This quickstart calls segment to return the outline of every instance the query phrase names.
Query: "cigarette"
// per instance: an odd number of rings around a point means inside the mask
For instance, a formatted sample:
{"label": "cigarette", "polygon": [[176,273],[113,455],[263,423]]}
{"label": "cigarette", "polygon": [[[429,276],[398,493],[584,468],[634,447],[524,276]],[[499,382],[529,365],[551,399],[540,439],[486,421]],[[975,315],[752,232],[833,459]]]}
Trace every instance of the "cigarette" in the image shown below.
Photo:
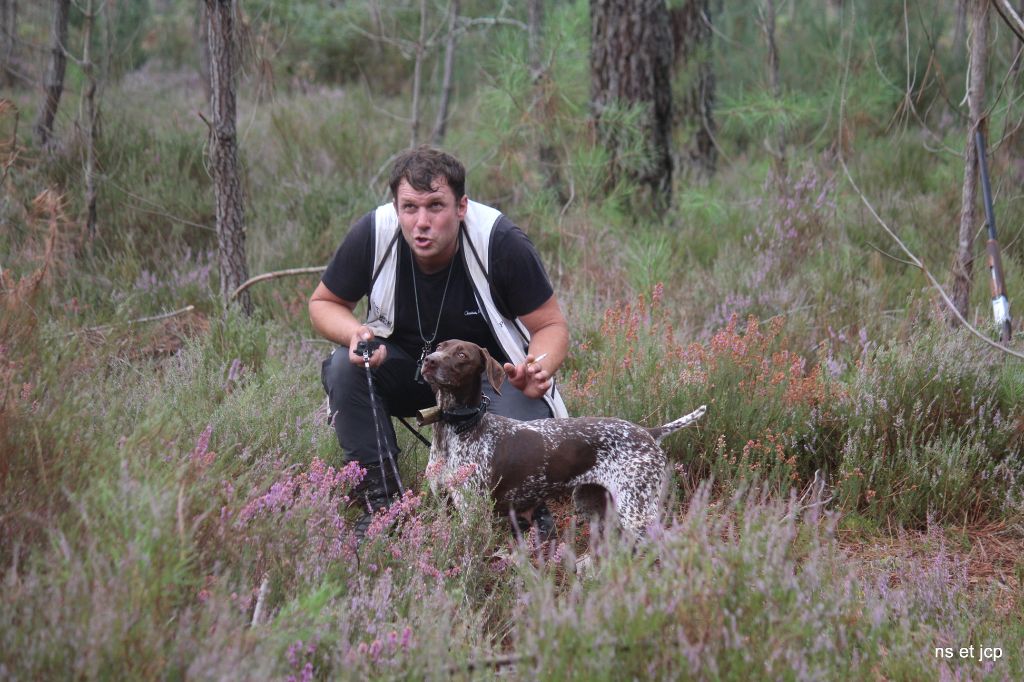
{"label": "cigarette", "polygon": [[535,358],[532,362],[532,364],[536,364],[547,357],[550,354],[546,352]]}

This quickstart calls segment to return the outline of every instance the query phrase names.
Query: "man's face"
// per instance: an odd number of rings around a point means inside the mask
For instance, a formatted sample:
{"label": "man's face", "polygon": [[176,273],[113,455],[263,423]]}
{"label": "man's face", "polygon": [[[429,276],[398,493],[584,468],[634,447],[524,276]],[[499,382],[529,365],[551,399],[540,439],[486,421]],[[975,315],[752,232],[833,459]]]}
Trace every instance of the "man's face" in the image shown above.
{"label": "man's face", "polygon": [[422,271],[429,273],[439,271],[447,266],[457,251],[459,225],[467,212],[468,202],[466,195],[457,201],[445,178],[439,177],[432,182],[436,190],[423,192],[415,189],[404,178],[398,185],[395,202],[402,233]]}

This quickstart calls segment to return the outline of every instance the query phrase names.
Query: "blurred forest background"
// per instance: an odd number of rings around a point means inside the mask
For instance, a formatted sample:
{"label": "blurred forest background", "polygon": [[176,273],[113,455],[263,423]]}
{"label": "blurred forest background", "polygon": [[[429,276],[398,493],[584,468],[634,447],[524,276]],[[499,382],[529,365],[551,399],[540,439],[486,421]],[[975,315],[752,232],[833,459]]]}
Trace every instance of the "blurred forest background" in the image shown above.
{"label": "blurred forest background", "polygon": [[[0,583],[0,678],[484,678],[1024,678],[1024,374],[1019,333],[997,349],[975,133],[984,132],[1007,295],[1014,310],[1024,310],[1024,74],[1024,6],[1009,0],[589,0],[0,0]],[[467,164],[469,195],[508,214],[538,245],[568,318],[574,339],[560,378],[571,414],[612,415],[654,426],[708,403],[703,425],[666,442],[673,471],[663,526],[635,552],[614,542],[598,550],[596,571],[578,576],[571,569],[590,529],[558,505],[560,543],[541,548],[514,540],[481,499],[469,517],[456,517],[428,495],[412,495],[390,513],[391,530],[356,548],[344,502],[353,479],[323,418],[318,364],[331,349],[309,327],[305,301],[351,222],[388,198],[385,178],[395,153],[421,142],[443,146]],[[423,489],[426,450],[406,434],[401,469],[416,491]],[[246,286],[250,276],[303,268]]]}

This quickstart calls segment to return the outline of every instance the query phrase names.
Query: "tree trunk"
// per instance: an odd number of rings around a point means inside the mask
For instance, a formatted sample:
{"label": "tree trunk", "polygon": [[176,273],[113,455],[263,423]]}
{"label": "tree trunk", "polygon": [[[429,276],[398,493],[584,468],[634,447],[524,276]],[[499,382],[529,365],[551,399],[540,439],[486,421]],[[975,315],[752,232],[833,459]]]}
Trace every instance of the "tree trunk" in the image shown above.
{"label": "tree trunk", "polygon": [[34,129],[37,144],[44,148],[50,146],[53,133],[53,126],[63,88],[66,64],[65,52],[68,35],[68,25],[70,9],[70,0],[53,0],[53,14],[51,26],[51,38],[50,61],[44,76],[43,87],[43,98]]}
{"label": "tree trunk", "polygon": [[[236,42],[235,0],[205,0],[209,23],[208,28],[210,56],[212,126],[211,163],[215,189],[217,234],[221,298],[228,304],[233,291],[248,279],[245,243],[244,200],[240,179],[237,147],[235,74],[236,70]],[[248,292],[243,292],[237,299],[247,316],[252,313],[252,303]]]}
{"label": "tree trunk", "polygon": [[528,38],[527,61],[531,76],[531,80],[535,83],[540,79],[542,70],[541,47],[541,32],[543,24],[543,0],[527,0],[527,11],[528,19],[527,24]]}
{"label": "tree trunk", "polygon": [[[763,27],[766,41],[767,57],[768,84],[771,95],[777,102],[781,97],[781,84],[779,72],[779,59],[776,41],[776,9],[774,0],[766,0],[763,9]],[[787,164],[785,148],[786,143],[784,126],[780,123],[777,127],[774,147],[771,151],[775,159],[776,173],[779,179],[784,179],[787,174]]]}
{"label": "tree trunk", "polygon": [[602,118],[609,106],[619,105],[640,106],[646,110],[645,133],[647,155],[650,161],[645,170],[634,173],[636,179],[650,186],[657,200],[669,203],[671,196],[672,160],[671,153],[672,103],[671,88],[672,36],[669,30],[667,8],[664,0],[590,0],[591,35],[590,58],[591,90],[591,109],[600,137],[609,151],[613,177],[620,172],[622,164],[619,134],[613,125],[603,125]]}
{"label": "tree trunk", "polygon": [[969,112],[969,122],[964,154],[964,178],[962,192],[962,200],[957,247],[952,268],[952,285],[951,298],[958,312],[967,320],[972,280],[974,235],[977,228],[977,189],[979,169],[977,151],[974,140],[976,130],[985,130],[984,112],[985,84],[988,56],[988,24],[989,0],[972,0],[971,12],[972,28],[970,39],[970,62],[967,97]]}
{"label": "tree trunk", "polygon": [[93,0],[88,0],[88,5],[84,11],[83,32],[83,56],[80,64],[84,77],[82,100],[81,104],[86,158],[84,172],[87,213],[86,225],[88,238],[92,241],[97,235],[97,193],[95,176],[96,162],[97,126],[98,115],[95,99],[97,87],[96,69],[92,54],[92,36],[96,15]]}
{"label": "tree trunk", "polygon": [[198,71],[204,98],[204,104],[209,104],[211,100],[211,92],[209,22],[206,0],[197,0],[196,17],[194,27],[195,38],[197,49]]}
{"label": "tree trunk", "polygon": [[970,0],[956,0],[956,12],[954,24],[954,34],[952,46],[952,50],[959,50],[965,41],[967,20],[967,13]]}
{"label": "tree trunk", "polygon": [[528,28],[527,61],[533,87],[533,100],[530,108],[540,123],[539,130],[540,138],[537,148],[537,160],[547,188],[555,193],[560,203],[564,205],[570,200],[560,171],[559,158],[556,147],[551,144],[547,125],[553,118],[552,92],[548,82],[548,77],[542,55],[542,37],[544,21],[544,7],[543,0],[528,0],[527,10],[528,18]]}
{"label": "tree trunk", "polygon": [[689,134],[690,140],[682,155],[684,163],[697,171],[698,175],[709,177],[715,172],[717,165],[717,150],[714,139],[716,128],[714,113],[716,82],[711,59],[712,38],[713,34],[708,0],[687,0],[671,10],[671,23],[674,48],[674,62],[676,69],[684,74],[686,85],[682,91],[677,112],[677,120]]}
{"label": "tree trunk", "polygon": [[419,131],[421,120],[421,98],[423,62],[425,57],[426,45],[427,0],[420,0],[420,14],[419,37],[415,47],[415,56],[410,120],[411,148],[419,145]]}
{"label": "tree trunk", "polygon": [[453,78],[454,62],[457,40],[456,32],[459,7],[459,0],[449,0],[448,31],[444,61],[442,86],[436,122],[432,134],[432,144],[439,146],[443,144],[449,115],[450,103],[453,90]]}
{"label": "tree trunk", "polygon": [[9,88],[13,87],[18,69],[16,65],[17,17],[17,0],[0,0],[0,83]]}

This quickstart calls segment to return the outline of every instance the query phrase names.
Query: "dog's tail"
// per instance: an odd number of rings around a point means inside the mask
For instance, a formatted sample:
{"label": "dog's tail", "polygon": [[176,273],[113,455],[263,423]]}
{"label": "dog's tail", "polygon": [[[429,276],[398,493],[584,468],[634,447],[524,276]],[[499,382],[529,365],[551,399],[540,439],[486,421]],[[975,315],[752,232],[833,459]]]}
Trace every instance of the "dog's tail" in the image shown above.
{"label": "dog's tail", "polygon": [[656,443],[660,443],[665,437],[676,431],[690,426],[697,422],[706,413],[706,405],[703,405],[692,412],[678,419],[663,425],[659,427],[647,429],[648,433],[653,437]]}

